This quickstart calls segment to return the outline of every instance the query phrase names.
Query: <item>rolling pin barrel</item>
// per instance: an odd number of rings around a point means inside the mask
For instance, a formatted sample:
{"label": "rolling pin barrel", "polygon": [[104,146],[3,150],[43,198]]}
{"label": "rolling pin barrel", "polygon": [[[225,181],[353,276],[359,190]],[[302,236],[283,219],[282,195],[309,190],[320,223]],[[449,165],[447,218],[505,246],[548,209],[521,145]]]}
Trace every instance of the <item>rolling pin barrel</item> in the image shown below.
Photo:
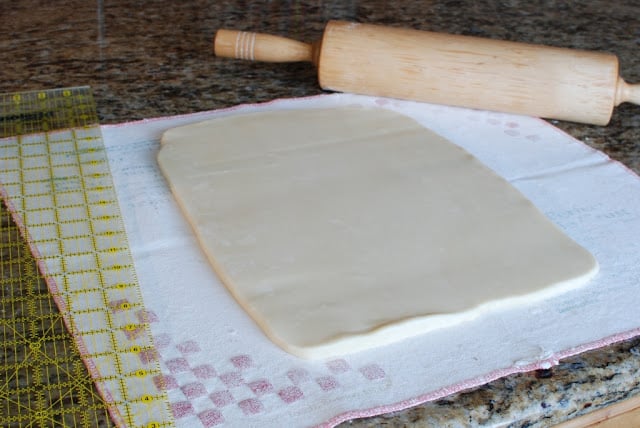
{"label": "rolling pin barrel", "polygon": [[639,85],[629,85],[618,76],[618,58],[611,54],[487,39],[337,21],[329,21],[320,43],[308,44],[280,37],[223,30],[218,31],[215,41],[215,54],[220,56],[267,61],[312,61],[318,68],[318,81],[323,89],[428,102],[603,125],[609,123],[614,107],[623,102],[640,103]]}

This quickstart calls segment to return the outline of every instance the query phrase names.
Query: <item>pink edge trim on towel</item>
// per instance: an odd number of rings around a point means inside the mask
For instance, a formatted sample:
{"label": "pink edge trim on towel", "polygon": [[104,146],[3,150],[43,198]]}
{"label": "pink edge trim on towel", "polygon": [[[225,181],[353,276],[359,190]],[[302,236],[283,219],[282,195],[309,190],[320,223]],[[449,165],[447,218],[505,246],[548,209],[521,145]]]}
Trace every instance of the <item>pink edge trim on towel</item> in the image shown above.
{"label": "pink edge trim on towel", "polygon": [[98,392],[105,402],[108,411],[113,423],[120,427],[126,427],[125,422],[116,405],[113,397],[106,387],[96,381],[101,378],[99,371],[92,360],[88,357],[89,353],[83,340],[82,336],[75,334],[72,324],[72,320],[67,316],[67,309],[64,301],[60,296],[58,285],[55,281],[48,273],[45,264],[42,260],[42,256],[31,238],[26,227],[1,183],[0,184],[0,196],[3,200],[22,237],[26,242],[32,255],[35,258],[38,269],[45,281],[53,299],[61,314],[65,326],[67,330],[72,337],[77,347],[81,358],[89,373]]}
{"label": "pink edge trim on towel", "polygon": [[[196,113],[187,113],[175,115],[164,116],[146,119],[141,119],[132,121],[113,124],[101,125],[101,127],[108,128],[118,128],[143,123],[152,123],[158,121],[162,121],[170,119],[193,118],[198,118],[199,116],[208,117],[214,114],[232,112],[242,109],[248,108],[252,108],[277,104],[293,100],[290,98],[279,98],[270,101],[242,104],[218,109],[195,112]],[[320,98],[339,97],[341,93],[331,93],[329,94],[323,94],[300,97],[295,98],[296,101],[311,100]]]}
{"label": "pink edge trim on towel", "polygon": [[552,354],[551,356],[542,360],[525,365],[516,365],[506,368],[496,370],[485,375],[470,379],[409,399],[392,404],[375,407],[367,409],[349,411],[338,415],[323,423],[316,426],[316,428],[330,428],[351,419],[372,417],[402,410],[449,396],[462,391],[481,386],[496,380],[513,374],[530,372],[535,370],[546,369],[559,364],[560,360],[609,345],[640,336],[640,327],[626,332],[617,334],[592,342]]}

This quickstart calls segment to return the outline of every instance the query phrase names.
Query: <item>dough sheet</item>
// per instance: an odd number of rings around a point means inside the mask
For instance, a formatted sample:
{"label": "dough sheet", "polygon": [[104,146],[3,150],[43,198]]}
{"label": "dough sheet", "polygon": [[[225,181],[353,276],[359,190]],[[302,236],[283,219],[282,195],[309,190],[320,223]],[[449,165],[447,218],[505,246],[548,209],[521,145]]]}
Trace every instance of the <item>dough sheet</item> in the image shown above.
{"label": "dough sheet", "polygon": [[360,351],[477,318],[484,312],[543,299],[583,284],[598,271],[595,259],[553,224],[517,190],[462,149],[401,114],[383,109],[350,107],[330,109],[308,109],[232,115],[169,130],[164,134],[158,161],[174,195],[218,276],[235,298],[275,344],[303,358],[324,358]]}

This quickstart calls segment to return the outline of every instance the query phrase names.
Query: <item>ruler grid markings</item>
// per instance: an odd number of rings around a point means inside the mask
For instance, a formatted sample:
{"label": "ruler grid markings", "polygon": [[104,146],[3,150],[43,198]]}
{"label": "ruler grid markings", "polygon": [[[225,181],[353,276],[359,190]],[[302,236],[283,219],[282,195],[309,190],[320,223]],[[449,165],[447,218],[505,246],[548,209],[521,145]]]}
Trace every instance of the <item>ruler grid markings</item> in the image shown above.
{"label": "ruler grid markings", "polygon": [[[114,323],[108,310],[103,312],[110,328],[108,329],[109,335],[109,340],[111,341],[112,349],[117,349],[117,339],[115,336],[115,332],[111,330],[114,326]],[[121,374],[123,369],[119,356],[116,352],[113,356],[117,371]],[[121,392],[125,400],[127,400],[127,392],[125,382],[119,379]],[[102,292],[103,304],[103,308],[109,308],[109,301],[106,293]],[[82,184],[84,184],[84,176],[82,173],[82,165],[79,154],[77,156],[79,168],[81,173],[80,175]],[[129,421],[132,421],[132,416],[127,405],[125,418]],[[100,269],[102,267],[98,256],[94,254],[96,266]],[[100,277],[100,282],[101,290],[103,290],[105,285],[104,278],[101,274]],[[74,139],[77,154],[80,150],[77,140]],[[86,206],[90,206],[85,193],[84,197]],[[90,233],[93,233],[93,228],[89,222]],[[92,237],[93,243],[95,249],[95,239]],[[89,209],[87,207],[87,215],[90,215]],[[75,130],[72,130],[72,132],[75,138]],[[84,333],[88,335],[92,333]]]}
{"label": "ruler grid markings", "polygon": [[[148,321],[144,317],[144,306],[101,135],[91,91],[83,87],[0,95],[0,185],[7,206],[19,220],[18,225],[1,225],[15,237],[8,245],[0,241],[0,282],[5,290],[40,284],[38,290],[0,296],[4,307],[11,306],[12,337],[4,336],[4,346],[23,347],[28,355],[0,364],[1,371],[14,373],[10,382],[18,382],[19,372],[29,369],[28,381],[24,386],[0,383],[0,396],[16,410],[0,410],[0,424],[36,424],[42,426],[62,423],[66,426],[95,426],[106,407],[117,424],[124,426],[165,427],[174,425],[165,390],[159,389],[153,378],[161,374],[159,361],[141,357],[155,351]],[[98,402],[84,365],[86,364],[108,403]],[[32,266],[22,271],[13,267],[29,258],[33,260]],[[78,347],[86,363],[68,356]],[[79,412],[64,403],[70,398],[85,411]],[[50,379],[65,377],[69,380],[54,382]],[[38,272],[43,269],[48,286]],[[31,247],[20,235],[26,236]],[[50,354],[42,354],[46,347]]]}

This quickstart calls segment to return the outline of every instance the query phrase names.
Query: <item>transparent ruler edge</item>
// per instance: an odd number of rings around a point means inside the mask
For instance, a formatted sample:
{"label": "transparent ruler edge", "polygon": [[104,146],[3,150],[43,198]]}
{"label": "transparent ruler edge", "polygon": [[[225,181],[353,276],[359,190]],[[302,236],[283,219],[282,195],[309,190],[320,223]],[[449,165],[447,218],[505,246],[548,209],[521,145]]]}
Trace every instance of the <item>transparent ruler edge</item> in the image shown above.
{"label": "transparent ruler edge", "polygon": [[166,391],[158,381],[162,375],[123,222],[90,88],[81,87],[5,94],[0,94],[0,121],[4,127],[9,120],[22,129],[49,129],[44,120],[58,121],[54,125],[69,124],[70,128],[28,133],[0,138],[0,192],[13,218],[34,255],[40,270],[88,369],[109,408],[114,422],[120,426],[156,428],[174,426]]}

